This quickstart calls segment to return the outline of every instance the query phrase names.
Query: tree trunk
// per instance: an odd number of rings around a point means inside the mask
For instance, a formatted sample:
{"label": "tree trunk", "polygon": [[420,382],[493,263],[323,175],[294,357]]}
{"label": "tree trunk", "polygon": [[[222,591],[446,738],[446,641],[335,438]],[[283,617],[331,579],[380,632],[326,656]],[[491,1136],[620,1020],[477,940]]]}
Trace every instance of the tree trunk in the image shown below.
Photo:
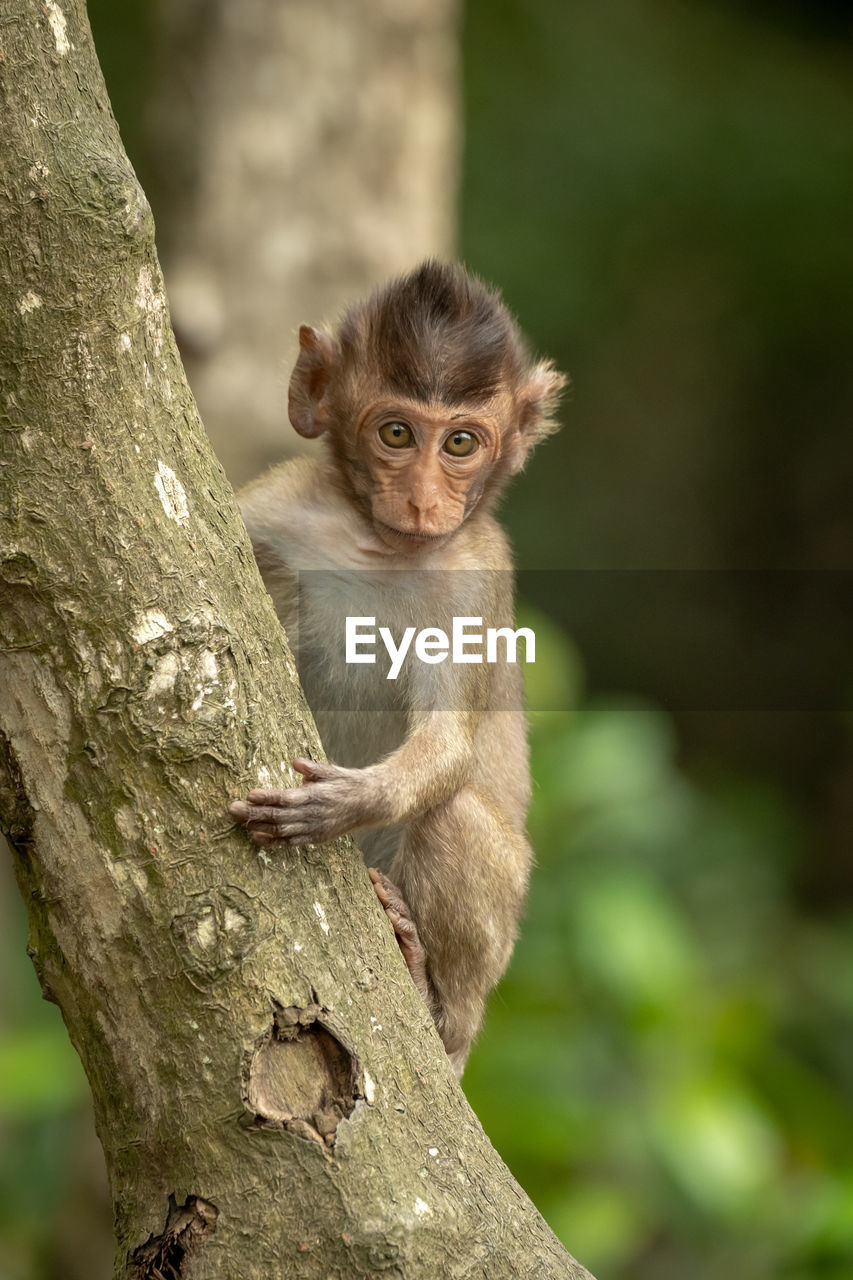
{"label": "tree trunk", "polygon": [[285,370],[294,363],[297,325],[334,317],[343,304],[430,254],[447,255],[454,249],[458,153],[457,0],[406,0],[406,4],[323,0],[160,0],[155,6],[155,50],[159,63],[151,115],[158,237],[173,317],[190,381],[211,439],[232,480],[241,483],[297,442],[284,431]]}
{"label": "tree trunk", "polygon": [[46,995],[58,1003],[91,1084],[116,1214],[116,1277],[216,1277],[489,1276],[584,1277],[500,1162],[463,1099],[351,842],[259,855],[223,815],[228,797],[258,779],[290,778],[288,760],[319,749],[281,629],[261,585],[229,486],[205,439],[172,339],[148,206],[122,150],[94,53],[82,0],[5,0],[1,32],[3,133],[0,190],[3,487],[0,502],[0,812],[30,917],[30,950]]}

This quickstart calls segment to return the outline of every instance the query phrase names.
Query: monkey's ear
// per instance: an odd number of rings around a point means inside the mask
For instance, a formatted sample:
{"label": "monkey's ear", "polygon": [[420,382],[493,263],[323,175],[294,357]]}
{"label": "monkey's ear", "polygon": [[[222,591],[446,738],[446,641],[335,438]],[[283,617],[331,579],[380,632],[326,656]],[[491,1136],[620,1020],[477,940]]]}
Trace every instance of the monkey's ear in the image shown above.
{"label": "monkey's ear", "polygon": [[289,387],[288,410],[291,423],[299,434],[308,438],[320,436],[327,428],[328,422],[321,403],[339,359],[340,351],[337,342],[330,336],[304,324],[299,330],[300,352],[292,373]]}
{"label": "monkey's ear", "polygon": [[559,429],[560,424],[553,419],[562,392],[569,383],[569,379],[555,368],[551,361],[543,361],[535,366],[518,395],[518,411],[517,426],[509,435],[505,444],[505,453],[509,474],[515,474],[522,469],[530,452],[534,445]]}

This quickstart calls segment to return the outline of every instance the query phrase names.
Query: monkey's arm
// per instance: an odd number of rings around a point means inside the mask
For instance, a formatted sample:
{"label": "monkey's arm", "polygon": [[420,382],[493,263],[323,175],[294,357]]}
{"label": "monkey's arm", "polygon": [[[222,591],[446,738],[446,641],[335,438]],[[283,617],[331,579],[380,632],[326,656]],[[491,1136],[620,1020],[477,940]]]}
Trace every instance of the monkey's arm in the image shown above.
{"label": "monkey's arm", "polygon": [[464,785],[471,764],[472,738],[477,718],[473,712],[459,713],[447,709],[422,713],[402,744],[382,760],[360,770],[298,758],[292,765],[305,779],[301,786],[283,791],[256,789],[243,801],[234,801],[229,807],[230,815],[246,825],[252,838],[260,844],[282,841],[287,844],[320,843],[357,828],[401,824],[445,800]]}

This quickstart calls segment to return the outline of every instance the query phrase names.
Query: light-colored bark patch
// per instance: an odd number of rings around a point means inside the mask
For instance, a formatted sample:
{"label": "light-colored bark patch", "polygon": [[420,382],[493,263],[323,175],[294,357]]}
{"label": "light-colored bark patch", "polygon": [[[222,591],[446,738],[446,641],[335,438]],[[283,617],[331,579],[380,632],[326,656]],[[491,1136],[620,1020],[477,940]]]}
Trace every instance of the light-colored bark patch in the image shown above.
{"label": "light-colored bark patch", "polygon": [[185,490],[173,470],[164,463],[158,459],[157,470],[154,480],[163,508],[168,518],[173,520],[180,525],[188,524],[189,518],[189,509]]}
{"label": "light-colored bark patch", "polygon": [[146,697],[153,698],[172,693],[175,683],[180,670],[180,663],[178,655],[172,651],[158,656],[146,690]]}
{"label": "light-colored bark patch", "polygon": [[196,936],[198,944],[203,950],[210,950],[216,945],[217,935],[217,926],[212,909],[196,919]]}
{"label": "light-colored bark patch", "polygon": [[246,918],[240,913],[230,907],[226,907],[223,914],[224,927],[228,931],[240,930],[246,927]]}
{"label": "light-colored bark patch", "polygon": [[43,301],[41,297],[32,291],[28,291],[26,295],[18,301],[18,307],[19,313],[24,316],[42,307]]}
{"label": "light-colored bark patch", "polygon": [[199,656],[198,663],[198,673],[201,678],[196,684],[196,695],[192,704],[192,711],[200,710],[206,696],[210,694],[219,682],[219,672],[215,655],[209,649],[204,649]]}
{"label": "light-colored bark patch", "polygon": [[152,347],[155,358],[159,359],[162,353],[166,310],[166,304],[164,296],[155,286],[151,268],[146,265],[139,271],[135,300],[137,305],[145,314],[145,328]]}
{"label": "light-colored bark patch", "polygon": [[173,627],[159,610],[151,609],[137,615],[136,625],[132,633],[136,645],[142,645],[173,631]]}
{"label": "light-colored bark patch", "polygon": [[45,7],[50,25],[55,41],[57,52],[60,56],[66,56],[72,46],[67,34],[67,25],[65,17],[55,0],[47,0]]}
{"label": "light-colored bark patch", "polygon": [[112,860],[107,864],[114,881],[121,891],[128,896],[132,891],[144,897],[148,890],[148,880],[142,868],[133,861],[126,859]]}

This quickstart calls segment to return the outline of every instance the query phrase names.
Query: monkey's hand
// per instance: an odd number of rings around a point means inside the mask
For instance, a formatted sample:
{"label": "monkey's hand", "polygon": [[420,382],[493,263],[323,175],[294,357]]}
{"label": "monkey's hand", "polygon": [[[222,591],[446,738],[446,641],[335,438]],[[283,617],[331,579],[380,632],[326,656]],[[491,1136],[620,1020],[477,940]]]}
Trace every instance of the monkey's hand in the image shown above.
{"label": "monkey's hand", "polygon": [[306,779],[301,786],[283,791],[260,789],[252,790],[245,801],[236,800],[227,807],[231,816],[245,825],[252,840],[262,845],[278,842],[294,845],[324,842],[360,826],[374,825],[382,820],[379,811],[380,791],[374,785],[370,769],[348,769],[334,765],[299,759],[293,761],[293,768]]}

